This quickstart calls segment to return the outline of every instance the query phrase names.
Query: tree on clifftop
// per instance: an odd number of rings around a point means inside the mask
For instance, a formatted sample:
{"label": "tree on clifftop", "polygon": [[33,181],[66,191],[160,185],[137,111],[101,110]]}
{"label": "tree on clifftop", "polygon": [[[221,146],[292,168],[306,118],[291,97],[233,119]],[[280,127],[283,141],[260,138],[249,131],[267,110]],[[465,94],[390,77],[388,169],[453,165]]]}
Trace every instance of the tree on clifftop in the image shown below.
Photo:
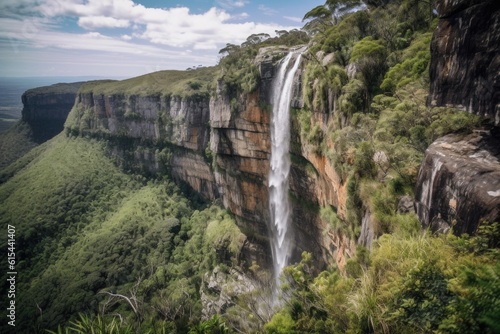
{"label": "tree on clifftop", "polygon": [[345,14],[355,8],[363,5],[363,2],[360,0],[327,0],[324,5],[317,6],[305,14],[303,21],[309,19],[319,19],[325,23],[336,24],[341,16]]}

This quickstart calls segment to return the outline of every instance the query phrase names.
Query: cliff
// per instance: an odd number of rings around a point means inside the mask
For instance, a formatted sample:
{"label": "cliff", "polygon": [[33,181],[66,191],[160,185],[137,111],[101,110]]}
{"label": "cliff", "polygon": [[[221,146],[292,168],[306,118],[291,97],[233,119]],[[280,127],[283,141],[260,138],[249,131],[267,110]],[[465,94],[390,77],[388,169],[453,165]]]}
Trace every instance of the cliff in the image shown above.
{"label": "cliff", "polygon": [[23,107],[22,114],[22,120],[30,125],[35,142],[41,143],[53,137],[62,131],[67,117],[73,106],[75,101],[76,94],[83,82],[75,83],[62,83],[28,90],[22,96]]}
{"label": "cliff", "polygon": [[430,85],[429,103],[434,106],[453,106],[491,119],[496,125],[500,125],[500,43],[500,2],[493,0],[474,1],[470,0],[451,1],[451,0],[438,2],[437,8],[439,16],[439,22],[431,44]]}
{"label": "cliff", "polygon": [[[440,19],[431,44],[430,93],[428,100],[432,106],[453,106],[481,116],[498,126],[500,121],[500,100],[499,87],[500,59],[498,55],[500,50],[500,4],[496,1],[483,1],[479,2],[462,0],[463,1],[443,1],[438,6]],[[491,131],[480,132],[470,135],[449,135],[437,140],[427,149],[424,161],[419,171],[416,189],[416,209],[421,223],[435,231],[445,232],[452,228],[455,234],[469,233],[474,234],[482,223],[500,221],[500,143],[497,131],[494,127]]]}
{"label": "cliff", "polygon": [[266,184],[269,148],[269,113],[260,108],[259,93],[240,94],[237,109],[233,105],[222,81],[218,83],[215,95],[211,97],[208,90],[215,73],[215,68],[206,68],[188,72],[172,71],[159,72],[121,82],[110,82],[83,86],[78,95],[72,112],[65,125],[69,134],[106,138],[111,144],[111,153],[119,158],[126,168],[138,169],[147,173],[167,173],[179,184],[201,195],[206,200],[220,199],[226,208],[236,216],[250,240],[244,246],[248,252],[243,252],[244,259],[249,265],[253,260],[263,264],[269,260],[264,250],[266,246],[267,192]]}
{"label": "cliff", "polygon": [[[233,98],[225,88],[224,79],[218,82],[216,93],[211,101],[210,114],[211,136],[211,148],[215,155],[215,175],[224,206],[245,222],[247,235],[259,245],[259,251],[254,250],[252,259],[262,263],[270,260],[267,224],[270,218],[268,184],[270,149],[271,145],[270,126],[272,97],[271,93],[273,80],[276,75],[280,60],[288,51],[287,47],[262,47],[254,60],[259,69],[259,90],[252,93],[238,93],[236,99],[237,103],[231,104]],[[355,247],[350,240],[341,235],[333,233],[327,223],[320,216],[321,207],[330,206],[335,208],[341,215],[345,215],[345,186],[328,159],[324,156],[313,152],[307,144],[300,141],[300,129],[296,123],[297,119],[292,116],[291,136],[292,140],[290,177],[291,221],[294,232],[293,251],[291,255],[291,264],[300,261],[301,253],[305,251],[312,253],[316,261],[317,270],[328,264],[337,263],[342,267],[345,263],[345,254],[352,254]],[[304,69],[304,62],[299,68],[294,79],[291,102],[292,106],[299,108],[303,105],[301,80]]]}
{"label": "cliff", "polygon": [[465,233],[474,234],[482,222],[500,222],[500,139],[494,137],[487,133],[478,132],[467,136],[449,135],[437,140],[427,149],[426,156],[419,173],[416,190],[416,205],[417,213],[423,226],[435,231],[447,232],[452,226],[455,233],[460,234]]}
{"label": "cliff", "polygon": [[203,69],[196,73],[187,73],[186,78],[172,81],[180,86],[185,85],[184,90],[188,94],[183,96],[176,93],[175,88],[166,84],[170,77],[178,75],[180,71],[165,73],[159,72],[155,74],[117,82],[95,82],[84,85],[77,95],[73,109],[66,122],[67,133],[104,138],[112,142],[112,154],[121,158],[121,162],[125,168],[138,170],[147,173],[154,174],[168,169],[174,180],[184,183],[207,199],[212,200],[218,197],[218,192],[208,159],[204,156],[209,138],[209,104],[210,98],[205,88],[199,87],[190,80],[198,75],[202,77],[210,74],[211,69]]}
{"label": "cliff", "polygon": [[[283,48],[270,48],[258,57],[257,62],[261,69],[259,89],[251,93],[235,92],[229,89],[223,78],[216,83],[215,93],[210,97],[209,90],[214,74],[213,67],[186,72],[166,71],[118,82],[94,82],[83,85],[76,97],[73,109],[65,125],[68,134],[104,138],[109,141],[112,154],[118,158],[125,168],[153,174],[166,172],[181,186],[186,186],[207,200],[220,199],[226,209],[234,214],[248,238],[242,260],[248,264],[255,261],[266,266],[270,263],[267,223],[269,219],[268,184],[270,145],[270,101],[269,90],[279,56],[273,62],[268,54],[285,53]],[[301,201],[292,201],[293,221],[296,232],[295,251],[291,259],[298,261],[303,250],[311,252],[322,265],[332,262],[332,255],[342,244],[341,240],[331,241],[331,235],[325,236],[323,232],[329,229],[319,216],[319,207],[328,205],[343,208],[338,192],[346,191],[335,171],[325,157],[314,154],[304,148],[296,152],[303,162],[293,162],[291,174],[291,198],[306,197],[313,206]],[[300,104],[300,71],[294,88],[295,104]],[[307,165],[313,166],[317,173],[309,173]]]}

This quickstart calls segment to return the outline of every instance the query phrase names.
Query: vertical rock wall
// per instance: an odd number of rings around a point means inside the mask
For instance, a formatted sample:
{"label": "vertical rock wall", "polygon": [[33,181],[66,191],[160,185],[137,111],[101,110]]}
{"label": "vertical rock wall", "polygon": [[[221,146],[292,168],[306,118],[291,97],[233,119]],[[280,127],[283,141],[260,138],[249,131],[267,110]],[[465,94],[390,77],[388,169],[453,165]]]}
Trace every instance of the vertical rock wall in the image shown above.
{"label": "vertical rock wall", "polygon": [[[433,106],[452,106],[480,115],[489,120],[497,126],[500,124],[500,2],[495,0],[445,0],[438,3],[439,23],[431,43],[430,92],[428,101]],[[466,233],[473,234],[482,223],[500,221],[500,140],[498,136],[498,128],[493,127],[490,131],[477,132],[469,136],[457,135],[449,135],[437,140],[427,149],[424,161],[420,169],[416,189],[416,209],[422,225],[436,231],[447,232],[451,227],[456,234]]]}
{"label": "vertical rock wall", "polygon": [[[218,82],[214,96],[199,96],[183,97],[157,94],[137,95],[122,93],[105,94],[98,89],[84,90],[78,94],[75,104],[66,124],[67,131],[71,133],[108,139],[113,146],[112,153],[129,163],[139,165],[151,174],[166,169],[177,183],[188,185],[208,200],[220,199],[225,208],[235,215],[242,230],[248,237],[242,252],[244,261],[248,264],[256,260],[262,267],[271,263],[267,225],[269,219],[268,186],[270,148],[270,91],[278,59],[288,51],[283,47],[265,49],[255,61],[261,71],[260,91],[250,93],[240,93],[230,97],[223,79]],[[292,199],[292,222],[297,232],[291,262],[299,261],[302,251],[309,251],[318,262],[317,269],[328,263],[336,262],[342,267],[345,262],[345,255],[354,252],[355,242],[334,233],[328,223],[320,219],[320,207],[332,206],[341,217],[345,216],[346,186],[326,157],[313,152],[301,143],[297,128],[292,124],[292,143],[294,147],[290,180],[290,195]],[[300,108],[302,104],[301,70],[299,70],[294,82],[292,106]],[[102,88],[117,91],[114,86],[108,87]]]}
{"label": "vertical rock wall", "polygon": [[33,138],[37,143],[41,143],[53,137],[61,132],[64,127],[64,123],[74,104],[77,92],[82,82],[67,84],[58,84],[50,86],[31,89],[25,92],[22,96],[23,107],[22,114],[22,120],[30,125],[33,132]]}
{"label": "vertical rock wall", "polygon": [[[70,132],[75,132],[79,134],[104,137],[116,143],[112,153],[126,160],[131,159],[142,168],[151,173],[167,168],[174,180],[185,183],[206,198],[212,200],[219,196],[210,164],[205,155],[205,150],[208,144],[210,130],[208,125],[209,119],[209,97],[197,96],[186,98],[175,96],[150,95],[146,96],[117,94],[107,95],[96,92],[78,93],[72,113],[68,118],[66,126]],[[129,150],[133,150],[132,156],[126,155]]]}
{"label": "vertical rock wall", "polygon": [[437,8],[440,19],[431,44],[430,87],[429,103],[434,106],[453,106],[491,119],[500,126],[500,2],[496,0],[445,0],[437,2]]}

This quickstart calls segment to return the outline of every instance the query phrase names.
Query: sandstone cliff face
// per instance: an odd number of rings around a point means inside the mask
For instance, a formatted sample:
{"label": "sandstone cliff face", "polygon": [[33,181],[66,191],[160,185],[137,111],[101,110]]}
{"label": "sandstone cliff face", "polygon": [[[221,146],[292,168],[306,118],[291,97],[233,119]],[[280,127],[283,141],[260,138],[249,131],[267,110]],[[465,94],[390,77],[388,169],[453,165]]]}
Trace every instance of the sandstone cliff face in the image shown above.
{"label": "sandstone cliff face", "polygon": [[421,223],[435,231],[445,232],[452,227],[455,233],[460,234],[465,233],[474,234],[482,221],[492,222],[500,221],[500,139],[494,137],[487,133],[477,133],[465,137],[457,135],[449,135],[437,140],[428,148],[424,161],[419,172],[416,193],[416,207]]}
{"label": "sandstone cliff face", "polygon": [[211,101],[210,124],[212,129],[210,143],[216,159],[215,177],[217,182],[224,206],[240,218],[251,223],[247,226],[257,238],[266,236],[266,222],[269,216],[268,208],[267,178],[269,171],[270,139],[269,132],[270,113],[259,106],[259,93],[239,95],[237,104],[231,108],[230,98],[223,88],[223,83],[219,82],[216,95]]}
{"label": "sandstone cliff face", "polygon": [[[260,55],[261,82],[259,91],[251,93],[238,93],[233,97],[226,91],[224,80],[218,82],[214,96],[198,95],[184,97],[162,94],[141,95],[126,93],[106,93],[106,87],[97,89],[84,89],[78,94],[73,110],[66,123],[67,132],[80,135],[95,136],[108,139],[113,146],[112,153],[127,163],[138,165],[141,169],[149,173],[168,171],[174,180],[181,184],[185,184],[209,200],[220,199],[225,208],[234,214],[247,238],[241,258],[250,265],[253,260],[264,266],[271,262],[267,226],[269,219],[268,188],[269,160],[270,154],[271,84],[278,65],[275,58],[287,54],[284,48],[269,50],[274,56]],[[296,150],[295,154],[302,162],[293,161],[290,179],[290,195],[292,199],[292,221],[295,231],[295,251],[291,258],[292,262],[299,261],[302,251],[310,251],[318,262],[318,270],[323,265],[336,262],[342,267],[348,255],[354,252],[355,242],[333,232],[325,221],[320,218],[320,207],[331,206],[345,219],[346,187],[327,158],[312,151],[300,142],[300,136],[296,131],[292,136]],[[300,69],[295,80],[292,102],[293,107],[302,107],[301,74]],[[323,122],[328,119],[319,114],[318,121]]]}
{"label": "sandstone cliff face", "polygon": [[464,110],[487,117],[493,120],[497,126],[500,125],[500,42],[500,3],[496,0],[445,0],[438,3],[437,7],[440,19],[431,44],[430,87],[430,93],[428,102],[432,105],[457,107]]}
{"label": "sandstone cliff face", "polygon": [[[460,108],[492,120],[497,127],[500,123],[500,5],[498,1],[447,0],[438,3],[439,24],[435,32],[431,46],[430,88],[429,103],[434,106],[451,106]],[[436,231],[445,232],[452,228],[455,234],[468,233],[473,235],[483,221],[491,222],[500,221],[500,142],[498,136],[498,128],[493,128],[491,132],[477,133],[469,136],[449,135],[437,140],[427,149],[425,158],[419,172],[416,190],[416,209],[422,225]]]}
{"label": "sandstone cliff face", "polygon": [[[326,221],[321,219],[319,212],[319,207],[333,207],[341,219],[346,217],[346,184],[342,182],[339,176],[329,161],[325,156],[309,151],[307,147],[301,146],[302,151],[301,156],[304,162],[298,163],[293,163],[290,178],[290,189],[295,200],[292,202],[294,227],[297,231],[297,256],[304,250],[314,253],[316,259],[322,259],[322,263],[336,263],[341,269],[345,264],[347,255],[353,255],[355,248],[355,242],[333,231]],[[304,161],[310,167],[305,166]]]}
{"label": "sandstone cliff face", "polygon": [[97,92],[84,92],[78,94],[73,111],[66,124],[68,131],[84,135],[99,136],[115,141],[117,145],[113,149],[113,154],[120,156],[125,160],[130,159],[139,165],[148,172],[155,173],[163,169],[168,168],[174,180],[188,184],[192,189],[208,199],[212,200],[218,197],[218,192],[209,162],[204,155],[209,139],[209,98],[205,96],[196,96],[188,97],[153,95],[147,96],[114,94],[108,95]]}
{"label": "sandstone cliff face", "polygon": [[62,131],[64,123],[74,104],[77,91],[82,83],[61,84],[58,84],[50,86],[31,89],[25,92],[22,96],[23,107],[22,114],[22,120],[29,124],[33,132],[34,139],[37,143],[41,143],[53,137]]}
{"label": "sandstone cliff face", "polygon": [[[267,223],[270,219],[268,185],[270,147],[271,91],[273,78],[277,71],[278,62],[270,60],[277,54],[285,55],[287,51],[280,47],[261,49],[256,60],[260,68],[260,90],[254,93],[237,95],[237,103],[231,104],[231,98],[224,90],[224,81],[219,82],[216,93],[210,102],[211,150],[215,157],[215,178],[224,206],[236,215],[250,239],[257,242],[253,246],[253,255],[261,264],[270,261],[270,252],[266,251],[268,247]],[[292,146],[296,148],[296,152],[292,152],[297,158],[292,160],[290,175],[290,195],[292,199],[292,221],[294,232],[294,249],[290,262],[299,262],[303,251],[311,252],[317,261],[318,270],[327,263],[336,263],[342,268],[346,260],[346,255],[353,255],[356,243],[344,236],[333,233],[327,223],[320,218],[319,207],[333,206],[343,219],[346,213],[346,187],[327,158],[311,151],[306,145],[301,143],[297,126],[292,126]],[[291,105],[300,109],[302,105],[301,69],[295,76]],[[322,122],[324,118],[320,114],[317,119]]]}
{"label": "sandstone cliff face", "polygon": [[178,96],[164,96],[158,95],[148,96],[126,95],[107,95],[91,92],[78,94],[75,104],[77,112],[71,126],[78,125],[82,132],[99,132],[113,136],[125,136],[129,138],[153,141],[157,142],[162,140],[184,148],[201,152],[205,149],[209,138],[207,125],[209,118],[208,97],[198,97],[182,98]]}

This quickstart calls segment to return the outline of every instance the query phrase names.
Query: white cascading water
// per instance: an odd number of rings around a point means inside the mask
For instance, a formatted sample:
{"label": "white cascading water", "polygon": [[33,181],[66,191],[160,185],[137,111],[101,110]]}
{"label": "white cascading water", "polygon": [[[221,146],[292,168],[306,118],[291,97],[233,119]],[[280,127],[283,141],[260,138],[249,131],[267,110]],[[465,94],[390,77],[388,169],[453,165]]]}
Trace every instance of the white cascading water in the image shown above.
{"label": "white cascading water", "polygon": [[420,199],[420,203],[417,207],[417,214],[420,218],[423,223],[427,225],[431,223],[431,219],[430,215],[433,202],[433,195],[435,188],[434,184],[437,175],[444,163],[438,158],[433,158],[433,166],[430,179],[423,182],[422,186]]}
{"label": "white cascading water", "polygon": [[272,100],[273,105],[271,127],[271,141],[272,147],[271,152],[269,182],[269,192],[271,247],[273,259],[275,283],[277,291],[280,285],[279,277],[283,269],[288,263],[293,241],[292,231],[289,226],[290,216],[290,207],[288,195],[289,185],[288,177],[290,170],[289,145],[290,141],[290,119],[289,114],[294,76],[299,66],[301,55],[298,55],[292,68],[288,70],[289,64],[296,53],[291,52],[285,58],[280,65],[278,74],[273,81]]}

